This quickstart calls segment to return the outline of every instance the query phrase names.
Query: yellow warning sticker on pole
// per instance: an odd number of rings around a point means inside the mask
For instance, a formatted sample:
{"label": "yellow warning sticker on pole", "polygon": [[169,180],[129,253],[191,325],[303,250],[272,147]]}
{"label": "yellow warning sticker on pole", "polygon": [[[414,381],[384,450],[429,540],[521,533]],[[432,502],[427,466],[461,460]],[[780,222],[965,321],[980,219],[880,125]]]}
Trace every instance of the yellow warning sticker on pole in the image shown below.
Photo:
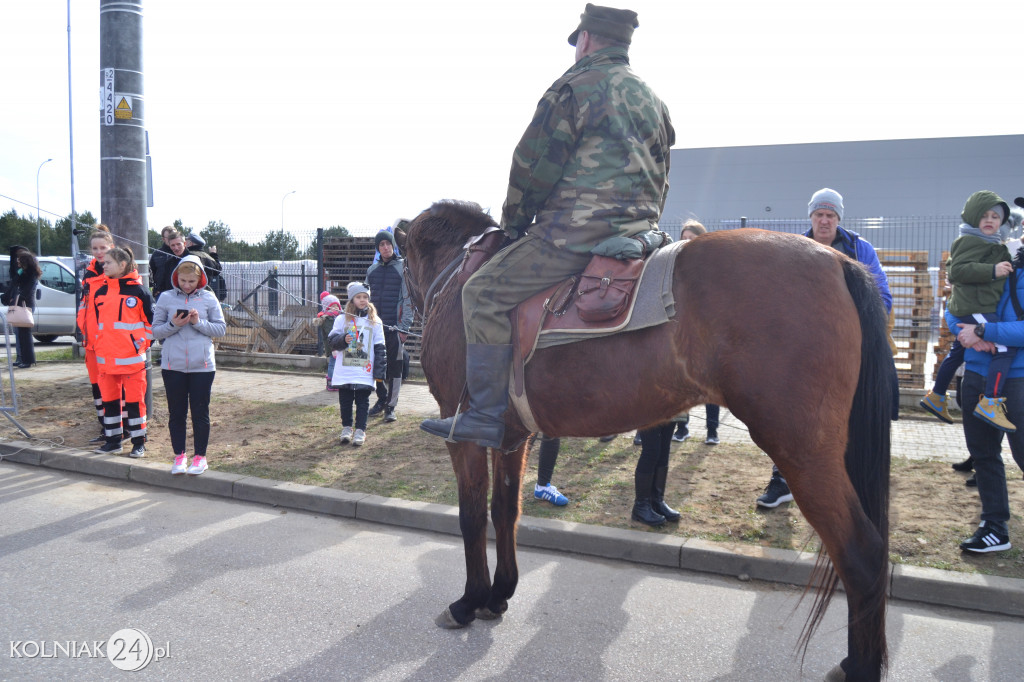
{"label": "yellow warning sticker on pole", "polygon": [[132,119],[132,101],[130,97],[123,95],[116,95],[115,98],[117,102],[114,113],[117,120],[128,120]]}

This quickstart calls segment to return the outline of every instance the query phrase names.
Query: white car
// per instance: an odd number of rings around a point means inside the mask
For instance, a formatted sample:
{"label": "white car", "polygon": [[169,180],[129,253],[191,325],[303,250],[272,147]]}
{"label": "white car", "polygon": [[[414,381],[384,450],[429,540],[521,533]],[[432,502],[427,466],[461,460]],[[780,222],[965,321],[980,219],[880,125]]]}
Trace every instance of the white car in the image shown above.
{"label": "white car", "polygon": [[[50,343],[58,336],[69,336],[75,333],[76,327],[75,274],[57,257],[40,257],[38,263],[42,273],[37,286],[34,316],[36,323],[32,333],[39,342]],[[9,256],[0,256],[0,288],[5,291],[10,281]]]}

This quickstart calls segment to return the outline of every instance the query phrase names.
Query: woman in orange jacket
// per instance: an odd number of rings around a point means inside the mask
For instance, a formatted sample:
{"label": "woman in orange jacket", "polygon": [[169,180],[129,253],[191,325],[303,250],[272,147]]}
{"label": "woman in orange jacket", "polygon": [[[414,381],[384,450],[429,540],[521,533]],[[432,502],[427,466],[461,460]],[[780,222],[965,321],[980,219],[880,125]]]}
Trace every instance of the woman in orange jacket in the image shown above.
{"label": "woman in orange jacket", "polygon": [[104,413],[104,433],[107,441],[96,450],[102,453],[121,452],[124,430],[122,426],[121,399],[124,394],[126,419],[132,444],[129,457],[144,457],[146,437],[146,409],[145,402],[146,380],[146,352],[152,341],[152,297],[140,280],[131,250],[113,247],[103,257],[104,281],[92,292],[90,304],[86,312],[87,326],[92,336]]}
{"label": "woman in orange jacket", "polygon": [[107,251],[114,246],[113,238],[107,226],[103,224],[98,224],[90,237],[90,248],[93,258],[84,271],[82,286],[82,295],[77,314],[77,325],[82,335],[86,366],[92,390],[94,404],[100,426],[100,435],[92,439],[89,443],[98,443],[105,442],[103,405],[99,385],[99,372],[95,359],[94,340],[88,329],[88,317],[86,312],[90,304],[93,291],[101,285],[104,279],[102,260]]}

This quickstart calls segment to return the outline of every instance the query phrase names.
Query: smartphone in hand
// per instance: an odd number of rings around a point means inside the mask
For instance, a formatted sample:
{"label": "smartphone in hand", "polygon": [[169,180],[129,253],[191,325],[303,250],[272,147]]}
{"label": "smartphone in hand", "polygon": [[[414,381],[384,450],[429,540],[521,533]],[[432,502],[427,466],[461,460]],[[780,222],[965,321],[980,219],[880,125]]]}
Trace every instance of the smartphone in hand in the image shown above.
{"label": "smartphone in hand", "polygon": [[177,317],[188,317],[190,313],[191,312],[187,309],[177,309],[176,314]]}

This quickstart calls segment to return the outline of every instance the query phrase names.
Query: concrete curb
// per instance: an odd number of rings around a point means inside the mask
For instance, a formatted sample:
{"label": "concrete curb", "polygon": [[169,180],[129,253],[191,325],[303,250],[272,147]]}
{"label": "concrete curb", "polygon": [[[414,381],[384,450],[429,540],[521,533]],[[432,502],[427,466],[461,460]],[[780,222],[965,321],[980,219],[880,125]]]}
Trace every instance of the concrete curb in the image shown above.
{"label": "concrete curb", "polygon": [[[212,471],[199,476],[171,475],[165,465],[65,448],[41,448],[24,441],[0,441],[0,454],[3,460],[270,505],[460,536],[458,507],[390,498]],[[523,516],[518,529],[518,545],[726,576],[802,586],[808,584],[817,556],[811,553],[683,538],[642,531],[596,526]],[[1024,618],[1024,580],[899,565],[893,567],[889,588],[890,596],[900,600],[955,607]],[[493,538],[493,528],[489,526],[489,537]]]}

